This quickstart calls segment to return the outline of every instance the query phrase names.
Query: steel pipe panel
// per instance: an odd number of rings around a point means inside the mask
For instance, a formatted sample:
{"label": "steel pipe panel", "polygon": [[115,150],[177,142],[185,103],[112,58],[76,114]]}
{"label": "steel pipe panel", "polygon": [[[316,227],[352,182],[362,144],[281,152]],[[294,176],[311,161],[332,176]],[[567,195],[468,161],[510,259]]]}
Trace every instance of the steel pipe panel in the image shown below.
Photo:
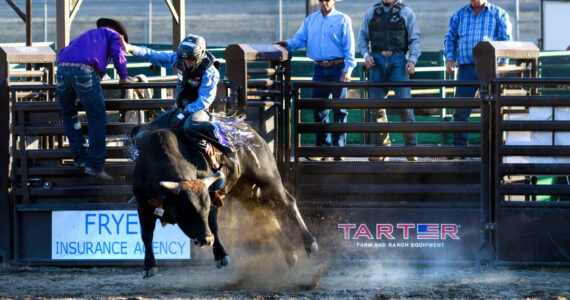
{"label": "steel pipe panel", "polygon": [[356,122],[354,123],[301,123],[297,125],[297,133],[337,132],[356,133],[397,132],[480,132],[480,123],[472,122],[438,122],[404,123],[388,123]]}
{"label": "steel pipe panel", "polygon": [[499,185],[498,190],[501,195],[570,195],[570,185]]}
{"label": "steel pipe panel", "polygon": [[[109,99],[105,101],[106,110],[140,110],[163,109],[168,108],[173,105],[174,101],[173,99],[136,100]],[[13,110],[16,111],[43,112],[59,112],[60,108],[59,103],[55,102],[18,102],[13,105]],[[82,104],[78,102],[78,109],[83,110]]]}
{"label": "steel pipe panel", "polygon": [[366,88],[383,87],[391,88],[400,87],[437,87],[439,88],[443,86],[450,87],[479,87],[481,83],[480,81],[466,81],[444,80],[434,81],[430,80],[422,81],[416,81],[394,82],[373,82],[363,81],[341,82],[331,82],[309,81],[296,81],[292,82],[294,89],[299,88],[328,87]]}
{"label": "steel pipe panel", "polygon": [[501,84],[513,84],[522,85],[526,84],[531,85],[542,85],[565,84],[570,84],[570,77],[560,77],[538,78],[521,78],[505,77],[497,78],[493,80],[494,83]]}
{"label": "steel pipe panel", "polygon": [[502,164],[499,166],[500,176],[509,175],[570,175],[570,164],[522,164]]}
{"label": "steel pipe panel", "polygon": [[252,79],[247,81],[248,87],[269,87],[275,85],[280,85],[283,83],[279,80],[263,79]]}
{"label": "steel pipe panel", "polygon": [[447,147],[366,147],[327,147],[307,146],[298,148],[298,157],[309,156],[350,157],[390,156],[410,156],[433,157],[456,156],[479,157],[481,151],[480,147],[455,147],[451,146]]}
{"label": "steel pipe panel", "polygon": [[445,100],[439,100],[432,98],[397,99],[384,100],[382,99],[326,99],[304,98],[296,102],[296,104],[298,109],[311,109],[334,108],[366,109],[383,108],[479,108],[481,104],[480,98],[449,98]]}
{"label": "steel pipe panel", "polygon": [[[26,150],[26,155],[28,159],[72,159],[72,155],[71,151],[67,148],[58,148],[60,149],[44,150]],[[129,149],[124,147],[107,147],[106,158],[124,158],[128,152]],[[19,159],[22,154],[20,150],[16,150],[13,155],[15,159]]]}
{"label": "steel pipe panel", "polygon": [[[75,167],[30,167],[28,170],[28,177],[39,176],[71,176],[84,175],[84,171],[83,168]],[[114,175],[131,175],[134,169],[134,163],[130,165],[123,164],[119,165],[109,164],[105,165],[105,170],[109,172]],[[19,175],[23,173],[21,168],[17,168],[15,173]]]}
{"label": "steel pipe panel", "polygon": [[269,97],[277,97],[281,96],[281,91],[277,90],[248,90],[247,93],[248,96],[252,96]]}
{"label": "steel pipe panel", "polygon": [[499,154],[503,156],[570,156],[570,146],[499,146]]}
{"label": "steel pipe panel", "polygon": [[570,121],[499,121],[499,130],[506,131],[570,131]]}
{"label": "steel pipe panel", "polygon": [[480,194],[480,184],[377,184],[299,184],[297,187],[299,193],[306,194],[316,193],[321,194],[345,194],[349,193],[366,195],[367,194],[436,194],[440,193],[455,194]]}
{"label": "steel pipe panel", "polygon": [[[14,134],[19,135],[21,134],[21,129],[23,132],[26,136],[51,135],[65,135],[64,131],[63,126],[28,126],[18,125],[14,127]],[[107,126],[107,135],[120,134],[129,134],[132,128],[138,124],[136,123],[109,122]],[[82,126],[83,133],[86,134],[88,133],[88,126],[86,122],[81,122]]]}
{"label": "steel pipe panel", "polygon": [[281,74],[286,73],[282,70],[277,70],[273,68],[250,68],[252,69],[247,69],[247,74],[250,75],[262,75],[273,76],[276,74]]}
{"label": "steel pipe panel", "polygon": [[318,174],[343,174],[352,173],[376,175],[383,174],[447,174],[451,173],[470,174],[478,174],[480,171],[480,163],[461,163],[463,164],[453,163],[381,163],[381,164],[365,162],[361,163],[351,163],[346,162],[338,164],[333,164],[329,163],[321,164],[317,163],[301,164],[298,167],[300,172],[305,175]]}
{"label": "steel pipe panel", "polygon": [[498,101],[500,106],[516,106],[539,107],[564,106],[570,106],[570,96],[564,96],[554,95],[552,96],[529,96],[525,97],[509,96],[501,96]]}
{"label": "steel pipe panel", "polygon": [[[79,195],[100,196],[113,196],[128,195],[132,194],[132,185],[97,185],[65,187],[53,187],[52,189],[36,188],[30,188],[30,196],[37,197],[67,197],[65,196],[75,197]],[[15,192],[17,196],[21,196],[25,193],[23,188],[16,188]],[[100,201],[104,202],[105,198]]]}

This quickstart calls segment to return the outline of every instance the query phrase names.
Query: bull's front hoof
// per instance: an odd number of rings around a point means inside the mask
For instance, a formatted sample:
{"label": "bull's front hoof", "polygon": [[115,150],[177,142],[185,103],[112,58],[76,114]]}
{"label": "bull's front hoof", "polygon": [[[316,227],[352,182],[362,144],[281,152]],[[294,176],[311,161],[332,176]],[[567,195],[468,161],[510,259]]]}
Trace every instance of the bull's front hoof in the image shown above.
{"label": "bull's front hoof", "polygon": [[314,243],[311,243],[310,247],[306,249],[308,256],[311,257],[315,255],[318,251],[318,245],[316,241],[312,242]]}
{"label": "bull's front hoof", "polygon": [[221,259],[216,261],[216,267],[219,269],[230,264],[230,257],[226,255],[226,256]]}
{"label": "bull's front hoof", "polygon": [[286,255],[285,260],[286,258],[286,262],[289,268],[290,269],[291,269],[295,266],[298,259],[298,257],[296,253],[292,253],[291,255]]}
{"label": "bull's front hoof", "polygon": [[154,267],[149,270],[143,270],[143,279],[146,279],[152,277],[156,275],[158,271],[156,267]]}

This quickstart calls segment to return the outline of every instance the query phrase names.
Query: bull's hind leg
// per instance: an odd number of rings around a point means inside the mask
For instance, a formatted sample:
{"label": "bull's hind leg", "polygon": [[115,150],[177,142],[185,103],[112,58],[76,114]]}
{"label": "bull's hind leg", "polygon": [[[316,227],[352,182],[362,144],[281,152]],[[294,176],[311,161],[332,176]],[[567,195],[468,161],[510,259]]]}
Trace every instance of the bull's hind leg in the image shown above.
{"label": "bull's hind leg", "polygon": [[318,245],[315,238],[308,229],[300,213],[296,204],[296,200],[293,195],[286,191],[280,183],[279,186],[274,186],[268,190],[270,195],[274,195],[271,197],[276,203],[286,214],[294,223],[301,233],[303,242],[308,256],[315,255],[318,250]]}
{"label": "bull's hind leg", "polygon": [[217,268],[222,268],[220,267],[226,266],[230,264],[230,258],[224,248],[219,239],[218,230],[217,220],[218,208],[214,206],[212,206],[209,213],[208,222],[211,231],[214,236],[213,252],[216,263]]}
{"label": "bull's hind leg", "polygon": [[291,269],[295,265],[298,259],[296,251],[288,236],[285,233],[278,220],[276,215],[271,212],[268,213],[272,215],[271,220],[275,227],[275,236],[281,249],[283,252],[287,264]]}

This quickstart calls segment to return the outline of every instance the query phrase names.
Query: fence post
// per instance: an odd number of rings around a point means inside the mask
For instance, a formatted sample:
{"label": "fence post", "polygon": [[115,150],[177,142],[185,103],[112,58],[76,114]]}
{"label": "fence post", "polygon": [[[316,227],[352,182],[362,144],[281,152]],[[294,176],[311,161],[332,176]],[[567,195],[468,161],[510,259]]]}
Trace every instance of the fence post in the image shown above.
{"label": "fence post", "polygon": [[489,83],[482,81],[479,90],[481,101],[481,177],[480,214],[481,231],[480,234],[480,246],[476,258],[476,269],[484,265],[494,266],[495,254],[494,250],[491,244],[491,231],[495,230],[495,225],[491,222],[490,213],[492,195],[491,191],[494,189],[492,179],[493,179],[492,172],[493,168],[492,163],[492,153],[494,136],[492,122],[492,107],[494,98],[489,89]]}
{"label": "fence post", "polygon": [[11,256],[11,239],[12,225],[10,220],[11,212],[10,198],[8,191],[10,186],[9,179],[10,153],[9,144],[10,135],[9,128],[10,120],[9,103],[10,101],[8,85],[8,74],[9,64],[5,58],[4,52],[0,48],[0,228],[3,228],[0,231],[0,263],[9,263]]}

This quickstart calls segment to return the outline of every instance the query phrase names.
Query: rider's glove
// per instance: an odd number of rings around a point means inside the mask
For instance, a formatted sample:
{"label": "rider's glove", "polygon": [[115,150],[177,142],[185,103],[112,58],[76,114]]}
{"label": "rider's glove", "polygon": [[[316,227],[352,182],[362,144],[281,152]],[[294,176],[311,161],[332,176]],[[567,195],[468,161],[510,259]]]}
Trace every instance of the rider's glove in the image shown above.
{"label": "rider's glove", "polygon": [[176,116],[177,120],[176,121],[176,127],[178,127],[182,126],[186,118],[190,113],[190,111],[186,108],[185,108]]}

